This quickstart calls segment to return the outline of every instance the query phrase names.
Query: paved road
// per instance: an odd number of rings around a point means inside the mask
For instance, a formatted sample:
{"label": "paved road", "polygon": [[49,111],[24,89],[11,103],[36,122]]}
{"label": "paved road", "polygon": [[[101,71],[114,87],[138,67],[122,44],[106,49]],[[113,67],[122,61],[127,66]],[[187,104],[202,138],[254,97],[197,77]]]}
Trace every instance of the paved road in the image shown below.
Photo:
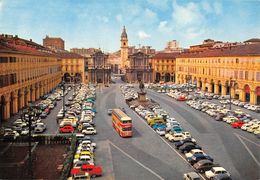
{"label": "paved road", "polygon": [[[100,179],[125,179],[129,180],[144,179],[182,179],[183,173],[192,171],[191,167],[168,145],[136,114],[127,106],[123,99],[123,96],[120,91],[118,83],[108,88],[102,88],[97,91],[97,98],[96,105],[98,112],[95,119],[96,127],[98,133],[95,137],[98,147],[96,153],[95,152],[97,159],[95,164],[103,166],[104,174]],[[133,138],[121,138],[112,127],[111,121],[111,117],[107,115],[107,108],[124,107],[133,120]]]}
{"label": "paved road", "polygon": [[253,135],[249,133],[242,131],[238,129],[234,129],[229,126],[225,123],[216,121],[209,116],[199,111],[195,110],[190,107],[184,102],[178,102],[164,94],[160,94],[151,90],[148,90],[148,96],[158,102],[166,110],[181,123],[183,127],[191,133],[203,148],[205,152],[212,156],[216,162],[220,164],[230,171],[234,179],[252,180],[260,178],[260,144],[258,139]]}

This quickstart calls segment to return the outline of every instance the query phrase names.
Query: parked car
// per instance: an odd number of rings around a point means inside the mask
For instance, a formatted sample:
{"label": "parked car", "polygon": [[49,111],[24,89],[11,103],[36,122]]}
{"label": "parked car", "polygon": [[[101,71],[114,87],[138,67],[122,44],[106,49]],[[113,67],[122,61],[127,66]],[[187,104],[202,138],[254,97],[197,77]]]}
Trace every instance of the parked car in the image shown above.
{"label": "parked car", "polygon": [[201,180],[200,176],[195,172],[188,172],[190,173],[185,173],[183,176],[183,180]]}
{"label": "parked car", "polygon": [[231,126],[234,128],[241,128],[243,125],[244,124],[246,123],[240,120],[235,121],[237,122],[231,123]]}
{"label": "parked car", "polygon": [[222,167],[212,167],[209,171],[205,171],[205,176],[209,179],[211,179],[220,174],[225,174],[229,176],[230,176],[229,172],[228,172]]}
{"label": "parked car", "polygon": [[72,176],[77,173],[81,171],[86,172],[88,172],[90,176],[91,177],[93,178],[97,176],[102,176],[102,168],[99,166],[92,165],[88,164],[84,165],[82,165],[81,168],[72,168],[71,170],[71,174]]}
{"label": "parked car", "polygon": [[196,163],[193,165],[194,169],[198,172],[203,173],[206,171],[209,171],[211,168],[216,166],[213,162],[207,159],[203,159],[205,160],[201,160]]}
{"label": "parked car", "polygon": [[211,179],[214,180],[231,180],[233,179],[229,176],[231,175],[225,174],[219,174],[215,176]]}
{"label": "parked car", "polygon": [[192,138],[188,138],[184,139],[178,142],[175,142],[175,148],[178,149],[180,149],[178,148],[186,143],[191,143],[196,144],[196,140]]}
{"label": "parked car", "polygon": [[201,160],[205,160],[205,159],[209,160],[213,162],[213,158],[212,158],[209,156],[205,154],[194,154],[194,155],[188,158],[187,157],[188,162],[192,165],[196,163]]}
{"label": "parked car", "polygon": [[112,109],[108,109],[108,112],[107,110],[108,115],[112,115]]}
{"label": "parked car", "polygon": [[96,129],[93,127],[89,127],[83,130],[82,131],[83,134],[88,135],[93,135],[97,133]]}
{"label": "parked car", "polygon": [[192,143],[187,143],[183,144],[183,145],[179,147],[179,150],[183,153],[189,152],[193,149],[203,149],[201,147]]}
{"label": "parked car", "polygon": [[40,123],[36,124],[36,127],[34,129],[34,133],[41,133],[45,131],[46,129],[46,125],[42,123]]}
{"label": "parked car", "polygon": [[70,125],[65,125],[67,126],[60,127],[59,130],[60,133],[73,133],[74,132],[74,128]]}

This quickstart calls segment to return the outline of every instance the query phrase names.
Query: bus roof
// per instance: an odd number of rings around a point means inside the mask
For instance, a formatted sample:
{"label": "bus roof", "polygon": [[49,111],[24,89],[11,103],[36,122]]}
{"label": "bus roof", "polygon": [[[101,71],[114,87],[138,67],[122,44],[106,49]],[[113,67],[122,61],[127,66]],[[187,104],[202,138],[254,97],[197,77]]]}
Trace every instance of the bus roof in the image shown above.
{"label": "bus roof", "polygon": [[119,117],[117,118],[120,118],[122,120],[131,120],[131,118],[126,115],[122,110],[117,108],[118,109],[113,109],[112,112],[114,114],[117,116]]}

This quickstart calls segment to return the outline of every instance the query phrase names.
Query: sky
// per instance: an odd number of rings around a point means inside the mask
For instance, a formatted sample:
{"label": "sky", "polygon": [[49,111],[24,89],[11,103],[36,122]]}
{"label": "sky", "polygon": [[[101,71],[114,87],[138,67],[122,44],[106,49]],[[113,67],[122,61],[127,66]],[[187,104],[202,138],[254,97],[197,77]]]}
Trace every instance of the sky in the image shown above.
{"label": "sky", "polygon": [[120,37],[124,24],[126,28],[128,36],[128,42],[130,46],[148,45],[158,50],[164,49],[168,41],[175,40],[179,42],[181,47],[189,47],[190,45],[201,44],[204,39],[211,39],[232,42],[241,42],[251,38],[260,38],[260,0],[196,0],[192,1],[184,0],[0,0],[0,34],[8,34],[17,35],[22,38],[26,39],[30,39],[42,45],[42,40],[47,35],[54,37],[60,37],[65,40],[65,47],[68,51],[71,48],[100,48],[106,52],[114,52],[120,49]]}

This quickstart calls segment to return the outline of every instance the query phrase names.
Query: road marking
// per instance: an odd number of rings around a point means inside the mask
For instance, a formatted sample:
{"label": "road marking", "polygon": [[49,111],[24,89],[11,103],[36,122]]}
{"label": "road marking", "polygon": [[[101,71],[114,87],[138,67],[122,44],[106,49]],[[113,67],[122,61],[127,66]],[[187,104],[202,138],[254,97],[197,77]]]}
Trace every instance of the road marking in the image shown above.
{"label": "road marking", "polygon": [[250,150],[245,143],[241,138],[239,135],[234,133],[236,136],[244,146],[251,156],[255,161],[260,168],[260,163],[253,154]]}
{"label": "road marking", "polygon": [[254,144],[259,147],[260,147],[260,144],[256,143],[245,137],[236,133],[233,133],[238,136],[239,136],[244,139]]}
{"label": "road marking", "polygon": [[161,180],[164,180],[161,176],[156,173],[146,166],[144,165],[140,162],[125,152],[113,143],[110,141],[109,142],[109,143],[125,155],[129,158],[131,159],[138,164],[153,174]]}
{"label": "road marking", "polygon": [[[189,166],[196,172],[196,171],[190,163],[182,156],[181,155],[178,151],[169,144],[163,137],[159,136],[159,138],[161,138],[174,152],[182,159],[187,163],[188,163]],[[145,125],[149,127],[149,129],[153,131],[153,134],[154,132],[157,136],[158,135],[144,120],[144,119],[139,116],[135,111],[133,111],[141,120],[141,122],[145,124]],[[207,180],[199,173],[198,173],[200,177],[204,180]]]}

